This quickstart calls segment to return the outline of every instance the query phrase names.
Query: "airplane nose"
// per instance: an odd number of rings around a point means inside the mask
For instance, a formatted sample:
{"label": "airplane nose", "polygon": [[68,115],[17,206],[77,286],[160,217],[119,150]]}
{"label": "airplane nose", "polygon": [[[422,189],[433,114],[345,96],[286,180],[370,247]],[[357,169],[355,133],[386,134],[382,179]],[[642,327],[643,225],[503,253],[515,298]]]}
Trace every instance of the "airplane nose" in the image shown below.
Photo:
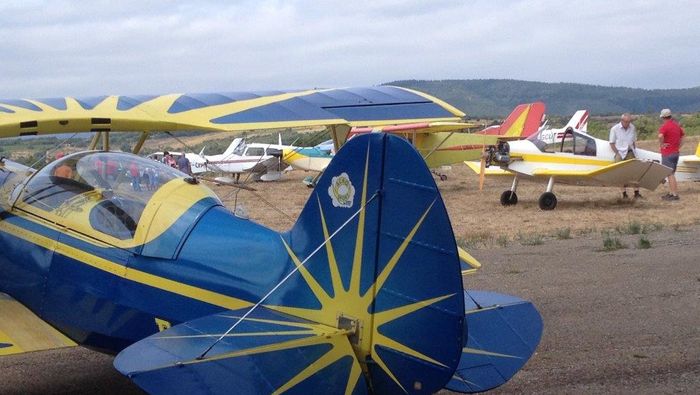
{"label": "airplane nose", "polygon": [[271,148],[267,150],[267,152],[268,154],[275,157],[282,157],[283,155],[283,150]]}

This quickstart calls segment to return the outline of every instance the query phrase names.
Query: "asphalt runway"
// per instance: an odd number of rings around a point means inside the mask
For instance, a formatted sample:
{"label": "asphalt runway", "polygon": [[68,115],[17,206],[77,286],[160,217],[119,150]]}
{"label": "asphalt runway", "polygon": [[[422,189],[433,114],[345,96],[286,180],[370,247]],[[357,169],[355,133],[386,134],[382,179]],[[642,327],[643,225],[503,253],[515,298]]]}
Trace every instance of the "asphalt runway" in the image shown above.
{"label": "asphalt runway", "polygon": [[[471,250],[472,254],[485,265],[480,272],[464,280],[468,288],[490,290],[513,294],[533,301],[543,316],[545,328],[542,341],[536,353],[522,371],[495,393],[614,393],[631,394],[700,393],[700,242],[700,227],[669,228],[645,235],[651,243],[651,249],[636,248],[640,235],[620,236],[627,248],[608,252],[602,250],[602,235],[594,234],[567,240],[546,239],[542,245],[523,246],[513,242],[509,246]],[[72,348],[0,358],[0,394],[138,394],[142,392],[113,369],[111,357],[80,348]]]}

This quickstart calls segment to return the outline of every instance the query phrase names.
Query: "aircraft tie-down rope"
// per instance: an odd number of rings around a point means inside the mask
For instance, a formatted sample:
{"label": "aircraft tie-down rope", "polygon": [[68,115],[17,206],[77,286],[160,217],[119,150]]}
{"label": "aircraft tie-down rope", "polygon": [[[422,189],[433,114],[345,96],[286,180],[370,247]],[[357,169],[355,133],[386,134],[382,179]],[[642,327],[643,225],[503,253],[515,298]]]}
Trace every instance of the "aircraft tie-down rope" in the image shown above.
{"label": "aircraft tie-down rope", "polygon": [[199,356],[195,359],[200,360],[205,358],[206,354],[222,340],[227,336],[244,320],[293,275],[306,265],[307,262],[331,240],[355,218],[360,213],[364,210],[366,206],[370,203],[379,195],[379,191],[376,191],[371,197],[336,230],[316,248],[311,253],[308,257],[307,257],[283,278],[254,305],[244,314],[223,334]]}

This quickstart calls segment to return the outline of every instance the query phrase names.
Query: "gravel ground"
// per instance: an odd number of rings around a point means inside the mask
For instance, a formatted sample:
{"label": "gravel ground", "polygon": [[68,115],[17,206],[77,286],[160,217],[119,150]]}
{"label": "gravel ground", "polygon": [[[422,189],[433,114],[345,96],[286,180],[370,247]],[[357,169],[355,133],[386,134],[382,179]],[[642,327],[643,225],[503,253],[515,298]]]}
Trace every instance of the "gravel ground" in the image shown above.
{"label": "gravel ground", "polygon": [[[636,248],[640,235],[619,236],[627,248],[602,252],[602,236],[594,234],[567,240],[545,239],[541,245],[523,246],[515,242],[505,247],[472,250],[473,255],[484,263],[483,271],[464,280],[469,289],[485,289],[514,294],[534,301],[544,318],[545,328],[542,341],[534,357],[514,379],[499,389],[498,393],[620,393],[648,394],[671,393],[700,393],[700,278],[699,247],[700,227],[670,228],[645,235],[651,243],[651,249]],[[111,357],[80,348],[74,348],[0,358],[0,394],[95,394],[137,394],[142,392],[113,369]]]}

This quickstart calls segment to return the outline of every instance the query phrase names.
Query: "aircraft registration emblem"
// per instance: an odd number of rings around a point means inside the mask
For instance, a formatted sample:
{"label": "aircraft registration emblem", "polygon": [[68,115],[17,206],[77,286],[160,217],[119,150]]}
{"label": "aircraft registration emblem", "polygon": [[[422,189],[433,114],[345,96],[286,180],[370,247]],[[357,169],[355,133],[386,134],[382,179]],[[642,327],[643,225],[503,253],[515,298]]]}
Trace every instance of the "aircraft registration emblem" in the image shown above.
{"label": "aircraft registration emblem", "polygon": [[355,189],[347,173],[343,172],[339,176],[333,177],[328,190],[329,195],[331,198],[334,207],[339,207],[350,208],[353,204]]}

